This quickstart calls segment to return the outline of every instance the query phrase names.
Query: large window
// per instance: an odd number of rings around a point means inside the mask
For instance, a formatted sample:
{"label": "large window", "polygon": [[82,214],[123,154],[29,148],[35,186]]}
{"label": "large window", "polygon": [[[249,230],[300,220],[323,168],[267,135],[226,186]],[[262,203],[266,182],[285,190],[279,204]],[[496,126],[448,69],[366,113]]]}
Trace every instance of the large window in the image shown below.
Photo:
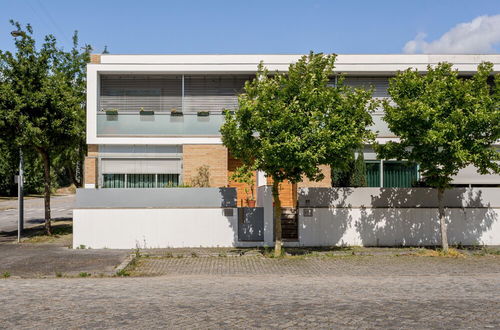
{"label": "large window", "polygon": [[[389,161],[366,161],[367,183],[368,187],[381,187],[381,179],[383,183],[382,187],[392,187],[396,188],[401,187],[412,187],[414,183],[418,180],[418,172],[416,164],[411,164],[407,162]],[[381,167],[383,173],[381,174]]]}
{"label": "large window", "polygon": [[179,174],[103,174],[103,188],[161,188],[174,187],[179,186]]}

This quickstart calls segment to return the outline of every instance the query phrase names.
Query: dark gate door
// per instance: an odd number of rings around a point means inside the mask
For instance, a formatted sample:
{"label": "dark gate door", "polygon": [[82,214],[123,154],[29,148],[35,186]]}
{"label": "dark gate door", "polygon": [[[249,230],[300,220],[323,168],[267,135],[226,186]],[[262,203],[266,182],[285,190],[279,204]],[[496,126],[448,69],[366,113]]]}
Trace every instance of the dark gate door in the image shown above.
{"label": "dark gate door", "polygon": [[282,232],[282,238],[289,240],[298,240],[298,214],[296,208],[282,208],[281,222]]}
{"label": "dark gate door", "polygon": [[249,208],[251,207],[242,207],[238,209],[238,239],[241,241],[264,241],[264,209],[261,207]]}

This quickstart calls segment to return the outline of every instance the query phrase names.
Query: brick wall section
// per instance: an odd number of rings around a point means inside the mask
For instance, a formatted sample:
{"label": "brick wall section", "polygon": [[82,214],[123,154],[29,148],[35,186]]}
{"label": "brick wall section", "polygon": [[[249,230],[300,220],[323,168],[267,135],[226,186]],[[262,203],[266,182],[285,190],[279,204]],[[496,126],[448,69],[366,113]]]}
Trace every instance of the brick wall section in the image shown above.
{"label": "brick wall section", "polygon": [[97,163],[98,149],[98,145],[93,145],[89,144],[87,147],[87,156],[84,162],[84,184],[93,184],[97,185]]}
{"label": "brick wall section", "polygon": [[[250,187],[245,184],[229,180],[229,178],[240,165],[241,167],[241,161],[235,159],[229,155],[228,158],[228,183],[229,187],[233,187],[237,189],[237,204],[239,207],[244,206],[248,206],[247,200],[251,195]],[[256,172],[253,173],[254,187],[254,198],[256,198],[257,189],[256,178]],[[249,193],[245,192],[246,187]]]}
{"label": "brick wall section", "polygon": [[320,165],[319,167],[322,172],[324,176],[323,180],[318,182],[312,181],[311,181],[306,177],[303,178],[303,181],[298,183],[298,187],[300,188],[307,187],[325,187],[329,188],[332,186],[331,175],[331,169],[329,165]]}
{"label": "brick wall section", "polygon": [[101,55],[99,54],[91,54],[90,57],[90,63],[95,64],[100,64],[100,59]]}
{"label": "brick wall section", "polygon": [[97,158],[95,157],[86,157],[84,163],[84,184],[97,184]]}
{"label": "brick wall section", "polygon": [[89,144],[88,146],[87,144],[87,156],[92,156],[96,157],[98,154],[98,145],[93,144]]}
{"label": "brick wall section", "polygon": [[204,165],[208,165],[210,174],[210,187],[225,187],[228,183],[228,151],[223,145],[183,145],[183,183],[190,184],[192,177],[196,176],[198,168]]}

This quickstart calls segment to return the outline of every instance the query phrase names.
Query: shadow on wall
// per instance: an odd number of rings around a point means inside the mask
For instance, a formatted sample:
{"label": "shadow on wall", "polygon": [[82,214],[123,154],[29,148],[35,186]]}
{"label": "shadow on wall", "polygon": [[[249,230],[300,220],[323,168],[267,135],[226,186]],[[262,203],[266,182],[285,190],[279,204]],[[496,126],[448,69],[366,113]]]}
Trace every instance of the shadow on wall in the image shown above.
{"label": "shadow on wall", "polygon": [[302,188],[298,190],[298,200],[299,212],[304,212],[303,209],[312,208],[315,210],[311,217],[302,216],[299,225],[299,238],[302,245],[326,246],[331,245],[346,245],[350,243],[342,241],[346,234],[351,228],[353,221],[353,216],[352,207],[348,200],[350,196],[353,192],[355,188]]}
{"label": "shadow on wall", "polygon": [[[436,189],[416,188],[412,189],[404,188],[381,189],[379,195],[371,195],[371,205],[360,205],[360,214],[355,224],[363,245],[368,246],[401,245],[411,245],[415,246],[440,245],[440,234],[437,203],[437,193]],[[489,230],[498,219],[497,213],[490,207],[490,203],[483,200],[483,192],[478,189],[468,189],[464,188],[446,190],[444,198],[448,227],[448,238],[450,244],[474,245],[483,243],[483,233]]]}

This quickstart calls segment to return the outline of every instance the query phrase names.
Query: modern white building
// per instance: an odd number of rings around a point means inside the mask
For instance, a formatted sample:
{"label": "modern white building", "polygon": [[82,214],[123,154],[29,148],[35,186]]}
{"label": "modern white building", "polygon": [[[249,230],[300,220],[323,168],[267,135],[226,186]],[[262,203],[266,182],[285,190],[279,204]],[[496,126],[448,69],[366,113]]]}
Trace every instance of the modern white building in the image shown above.
{"label": "modern white building", "polygon": [[[93,55],[87,70],[87,132],[88,154],[85,161],[85,189],[77,190],[77,204],[74,211],[74,245],[97,248],[247,246],[274,245],[272,199],[266,176],[255,172],[257,207],[253,209],[245,185],[230,181],[231,174],[239,165],[222,144],[219,129],[224,120],[223,111],[237,109],[237,97],[248,79],[252,79],[261,60],[270,71],[286,72],[290,64],[298,60],[301,55]],[[333,188],[328,165],[321,166],[326,178],[320,182],[282,183],[280,197],[285,210],[282,225],[286,245],[434,245],[439,243],[435,190],[423,188],[410,188],[418,178],[417,166],[391,160],[378,160],[368,144],[364,150],[369,188]],[[448,231],[451,244],[500,244],[499,195],[500,175],[479,175],[472,166],[462,170],[452,182],[458,188],[447,191],[445,202],[451,222]],[[500,55],[367,55],[337,55],[335,73],[344,75],[346,84],[356,87],[373,87],[375,98],[387,98],[388,80],[400,70],[413,68],[425,73],[428,66],[450,61],[463,77],[472,75],[482,61],[494,62],[494,72],[500,72]],[[373,128],[380,143],[398,139],[383,122],[383,110],[373,112]],[[208,165],[211,188],[174,189],[178,186],[189,185],[200,167]]]}
{"label": "modern white building", "polygon": [[[87,141],[89,148],[85,169],[85,188],[126,187],[161,187],[188,184],[199,166],[209,165],[211,177],[211,186],[218,187],[232,185],[228,180],[228,175],[238,165],[222,145],[219,130],[223,120],[223,110],[237,108],[237,94],[241,91],[245,81],[253,77],[261,60],[270,71],[286,72],[289,65],[298,59],[300,55],[106,55],[92,55],[92,63],[88,64],[87,113]],[[358,87],[374,87],[374,97],[387,98],[388,79],[398,71],[412,67],[424,73],[429,65],[434,65],[440,62],[450,62],[464,76],[473,75],[479,63],[486,61],[494,63],[494,72],[500,72],[500,55],[340,55],[337,59],[335,72],[346,77],[345,83]],[[418,176],[416,167],[389,161],[382,162],[377,160],[371,148],[367,145],[364,156],[367,163],[369,185],[383,187],[409,187]],[[472,166],[460,172],[453,183],[457,185],[486,186],[500,185],[500,175],[478,175]],[[374,124],[373,129],[378,132],[377,140],[381,142],[397,138],[382,120],[383,111],[373,113]],[[327,177],[319,186],[327,187],[331,185],[328,172]],[[257,175],[258,186],[265,184],[265,177]],[[284,205],[293,204],[294,196],[289,196]]]}

